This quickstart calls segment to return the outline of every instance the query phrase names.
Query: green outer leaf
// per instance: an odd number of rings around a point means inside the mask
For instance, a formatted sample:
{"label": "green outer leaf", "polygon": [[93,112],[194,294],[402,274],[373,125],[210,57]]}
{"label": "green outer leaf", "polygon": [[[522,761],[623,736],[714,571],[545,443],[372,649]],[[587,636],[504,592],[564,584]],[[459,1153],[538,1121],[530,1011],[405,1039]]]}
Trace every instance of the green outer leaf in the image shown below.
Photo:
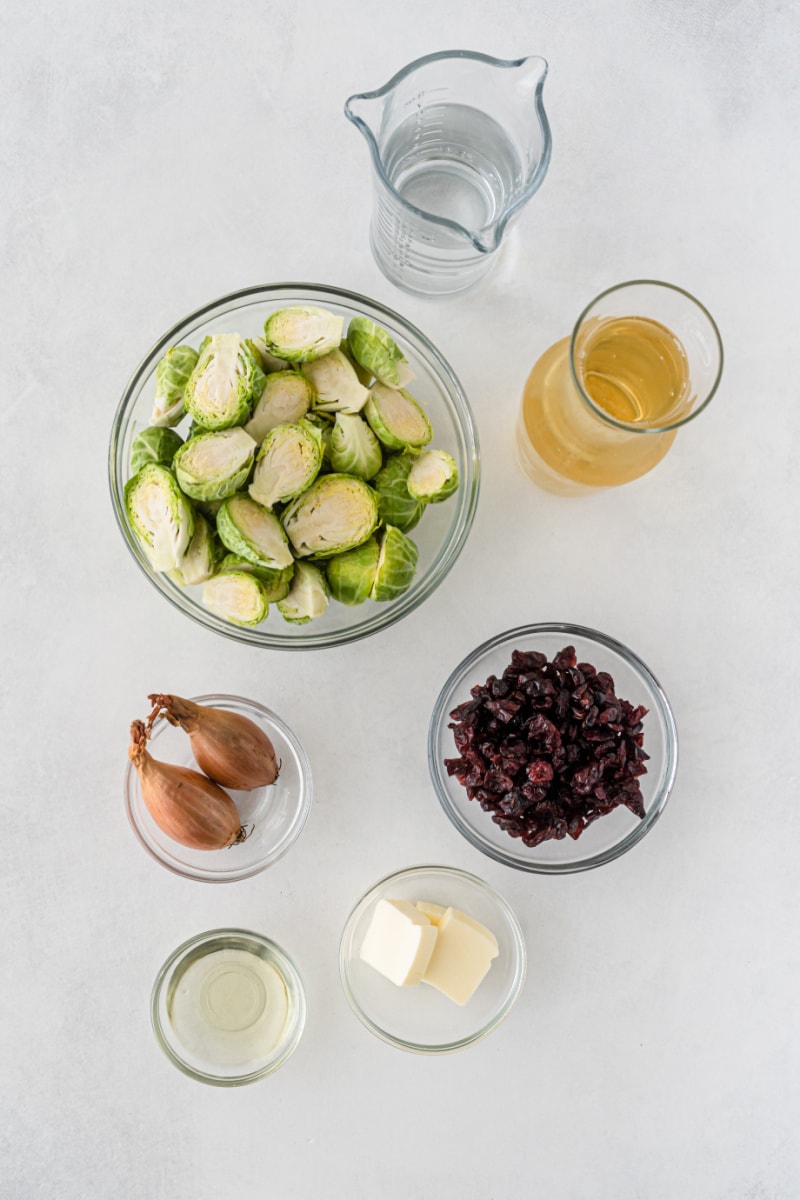
{"label": "green outer leaf", "polygon": [[288,362],[308,362],[320,357],[339,345],[342,337],[343,319],[320,307],[309,305],[287,306],[273,313],[267,318],[264,328],[264,338],[267,350],[272,354]]}
{"label": "green outer leaf", "polygon": [[411,468],[415,460],[413,455],[407,453],[388,457],[384,466],[376,476],[373,485],[377,493],[381,521],[385,524],[390,524],[407,533],[416,526],[424,512],[425,506],[409,494],[406,481]]}
{"label": "green outer leaf", "polygon": [[357,414],[337,413],[335,423],[331,432],[329,448],[329,458],[333,471],[355,475],[366,480],[373,478],[382,467],[383,457],[380,442],[365,421]]}
{"label": "green outer leaf", "polygon": [[305,624],[323,614],[328,607],[329,589],[325,576],[319,568],[308,562],[298,562],[289,592],[286,598],[278,602],[278,610],[287,622],[295,624]]}
{"label": "green outer leaf", "polygon": [[150,426],[142,430],[134,439],[131,447],[130,460],[131,473],[135,474],[150,462],[170,467],[176,451],[183,445],[183,439],[173,428]]}
{"label": "green outer leaf", "polygon": [[398,363],[406,361],[398,346],[387,331],[368,318],[364,317],[353,317],[349,323],[347,337],[348,350],[356,361],[385,385],[396,388],[400,386],[400,376],[398,372]]}
{"label": "green outer leaf", "polygon": [[282,568],[291,565],[293,558],[285,531],[275,514],[241,492],[224,501],[217,515],[217,531],[224,546],[231,552],[257,565],[272,568]]}
{"label": "green outer leaf", "polygon": [[[255,473],[249,491],[251,497],[269,509],[276,503],[292,500],[312,483],[320,471],[323,457],[323,441],[321,431],[314,425],[305,420],[295,423],[286,423],[273,427],[266,436],[257,457]],[[295,463],[295,459],[299,460],[300,466]]]}
{"label": "green outer leaf", "polygon": [[[179,484],[184,492],[194,500],[206,502],[224,499],[232,495],[244,485],[250,473],[257,445],[239,426],[231,429],[198,433],[185,442],[175,456],[173,467]],[[228,472],[214,477],[203,475],[201,466],[197,463],[197,452],[200,447],[215,444],[227,444],[230,457]]]}
{"label": "green outer leaf", "polygon": [[288,594],[295,567],[294,563],[284,568],[267,568],[248,561],[232,553],[228,553],[221,561],[218,568],[219,573],[233,570],[246,572],[255,575],[263,585],[268,602],[272,603],[282,599]]}
{"label": "green outer leaf", "polygon": [[184,400],[187,412],[199,426],[207,430],[219,430],[243,424],[250,414],[255,368],[254,359],[238,334],[220,334],[209,338],[187,383]]}
{"label": "green outer leaf", "polygon": [[[125,508],[133,531],[145,550],[155,570],[164,571],[176,568],[194,533],[194,514],[191,504],[181,491],[173,474],[168,468],[158,464],[147,464],[127,482],[124,491]],[[155,494],[161,503],[153,506],[152,499]]]}
{"label": "green outer leaf", "polygon": [[414,542],[394,526],[388,525],[383,534],[380,547],[380,554],[370,597],[374,601],[384,602],[396,599],[408,589],[414,577],[418,560],[418,548]]}
{"label": "green outer leaf", "polygon": [[326,568],[328,582],[332,596],[339,602],[348,605],[357,605],[368,599],[374,580],[380,553],[380,547],[376,537],[370,537],[366,542],[355,548],[335,556],[327,561]]}
{"label": "green outer leaf", "polygon": [[154,405],[150,424],[159,427],[171,427],[177,425],[184,415],[184,395],[187,382],[198,360],[198,352],[186,344],[168,348],[166,353],[156,366],[155,379]]}
{"label": "green outer leaf", "polygon": [[[269,608],[263,585],[255,575],[241,571],[230,571],[223,574],[218,574],[206,583],[203,590],[203,604],[223,619],[240,626],[251,627],[259,624],[267,617]],[[232,604],[232,589],[230,584],[238,583],[239,591],[236,599],[245,599],[249,606],[245,614],[240,607],[234,615]]]}
{"label": "green outer leaf", "polygon": [[[360,544],[368,538],[378,525],[377,495],[364,481],[356,477],[340,473],[322,475],[304,492],[287,507],[281,518],[297,558],[313,556],[319,559],[330,557]],[[336,527],[335,535],[330,531],[316,533],[309,526],[314,520],[318,525],[327,523]],[[347,498],[358,510],[355,516],[341,513],[343,497]]]}
{"label": "green outer leaf", "polygon": [[387,448],[397,450],[410,448],[417,449],[431,441],[433,431],[429,419],[417,401],[404,389],[393,389],[379,383],[373,386],[363,411],[365,417],[376,435]]}

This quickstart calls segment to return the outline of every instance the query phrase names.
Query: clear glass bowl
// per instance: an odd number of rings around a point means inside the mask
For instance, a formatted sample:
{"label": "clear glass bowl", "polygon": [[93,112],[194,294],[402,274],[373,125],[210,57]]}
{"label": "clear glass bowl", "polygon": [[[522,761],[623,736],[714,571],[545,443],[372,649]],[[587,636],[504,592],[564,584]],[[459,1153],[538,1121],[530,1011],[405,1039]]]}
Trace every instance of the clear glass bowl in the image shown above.
{"label": "clear glass bowl", "polygon": [[[429,728],[428,757],[432,781],[444,811],[461,834],[479,851],[510,867],[547,875],[585,870],[607,863],[636,845],[654,825],[667,803],[676,776],[678,756],[677,728],[671,706],[659,682],[645,664],[623,644],[595,630],[571,624],[554,623],[523,626],[501,634],[480,645],[457,666],[445,684],[435,704]],[[498,827],[476,801],[469,800],[465,788],[445,771],[444,760],[458,756],[449,722],[452,709],[470,699],[470,689],[477,684],[484,684],[490,675],[500,676],[510,662],[513,649],[540,651],[549,658],[569,644],[576,646],[577,658],[609,673],[614,679],[618,696],[650,710],[643,723],[643,747],[650,756],[646,773],[640,780],[646,815],[641,820],[622,806],[592,823],[577,839],[550,840],[530,849]]]}
{"label": "clear glass bowl", "polygon": [[[145,805],[137,772],[129,761],[125,772],[124,795],[129,820],[140,843],[161,864],[177,874],[206,882],[228,882],[247,878],[265,869],[285,854],[302,831],[310,810],[312,798],[312,778],[309,760],[295,735],[279,717],[255,701],[231,695],[205,695],[190,698],[197,703],[237,712],[255,722],[272,741],[281,768],[274,784],[249,791],[226,789],[236,804],[244,826],[254,826],[245,841],[222,850],[206,851],[183,846],[164,833],[154,821]],[[154,758],[198,770],[188,736],[162,718],[154,726],[149,748]]]}
{"label": "clear glass bowl", "polygon": [[[278,649],[309,649],[343,644],[381,631],[414,610],[435,590],[455,563],[469,533],[476,509],[479,487],[478,440],[474,420],[461,384],[444,358],[419,330],[388,308],[357,294],[318,284],[288,283],[245,289],[215,301],[194,312],[163,335],[141,363],[126,388],[114,418],[109,449],[109,478],[116,519],[130,551],[147,578],[176,608],[206,628],[249,645]],[[150,422],[156,365],[168,347],[182,342],[197,346],[208,333],[238,332],[247,337],[262,336],[265,317],[278,308],[303,302],[322,306],[346,319],[363,314],[387,329],[405,354],[417,377],[409,388],[425,408],[434,427],[434,445],[453,454],[460,472],[460,488],[447,502],[430,505],[411,535],[419,550],[419,563],[414,581],[408,591],[393,602],[368,602],[352,608],[332,601],[325,615],[302,626],[285,622],[273,605],[264,624],[249,629],[231,624],[202,606],[200,585],[183,589],[165,575],[154,571],[128,523],[124,503],[124,486],[129,476],[130,447],[135,436]]]}
{"label": "clear glass bowl", "polygon": [[[160,969],[154,984],[151,1000],[151,1022],[158,1043],[173,1064],[195,1080],[217,1086],[238,1086],[253,1082],[275,1071],[287,1061],[299,1042],[306,1020],[305,992],[299,971],[287,953],[267,937],[243,929],[216,929],[191,938],[176,949]],[[253,956],[277,972],[285,988],[287,1015],[277,1042],[265,1048],[256,1046],[249,1061],[234,1066],[222,1060],[211,1038],[194,1037],[195,1045],[190,1045],[173,1015],[175,998],[182,984],[186,987],[187,971],[206,956],[227,950]],[[245,970],[245,994],[232,997],[228,979],[216,977],[218,993],[193,996],[196,1017],[202,1017],[216,1002],[227,1018],[225,1026],[247,1035],[248,1022],[268,1009],[269,1000],[256,973]]]}
{"label": "clear glass bowl", "polygon": [[[340,943],[339,969],[344,993],[357,1016],[373,1034],[396,1047],[421,1054],[438,1054],[458,1050],[482,1040],[507,1016],[520,993],[526,972],[526,950],[518,920],[504,899],[488,883],[462,870],[439,866],[419,866],[395,872],[372,887],[356,905],[347,920]],[[462,1008],[431,986],[398,987],[360,959],[360,948],[378,901],[384,899],[424,900],[457,908],[485,925],[497,938],[500,952],[469,1002]]]}

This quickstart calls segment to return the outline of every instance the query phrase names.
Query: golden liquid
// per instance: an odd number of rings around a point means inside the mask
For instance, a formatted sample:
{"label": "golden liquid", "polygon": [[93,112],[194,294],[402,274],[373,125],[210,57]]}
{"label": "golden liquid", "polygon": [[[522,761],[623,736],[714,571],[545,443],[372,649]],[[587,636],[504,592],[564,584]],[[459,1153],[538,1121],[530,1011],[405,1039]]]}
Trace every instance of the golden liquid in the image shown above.
{"label": "golden liquid", "polygon": [[651,470],[668,452],[677,431],[657,432],[660,427],[685,418],[692,406],[688,359],[678,339],[666,327],[645,317],[595,319],[585,323],[576,345],[576,369],[583,388],[601,411],[631,427],[623,430],[603,420],[580,395],[570,372],[570,338],[565,338],[549,349],[535,365],[525,385],[518,439],[522,467],[539,483],[553,491],[570,492],[625,483]]}

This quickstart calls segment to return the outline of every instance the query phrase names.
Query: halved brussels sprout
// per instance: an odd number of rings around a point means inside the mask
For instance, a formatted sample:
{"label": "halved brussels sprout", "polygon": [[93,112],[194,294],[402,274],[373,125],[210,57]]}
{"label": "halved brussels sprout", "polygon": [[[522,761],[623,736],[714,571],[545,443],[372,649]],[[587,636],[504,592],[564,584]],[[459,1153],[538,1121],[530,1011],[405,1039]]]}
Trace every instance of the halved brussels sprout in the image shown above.
{"label": "halved brussels sprout", "polygon": [[334,471],[355,475],[366,480],[373,478],[382,467],[383,459],[381,445],[373,432],[364,420],[357,414],[340,413],[336,414],[335,423],[331,432],[329,450],[329,460]]}
{"label": "halved brussels sprout", "polygon": [[254,409],[252,418],[245,425],[246,431],[260,444],[272,428],[279,424],[299,421],[307,414],[314,398],[313,388],[304,376],[292,370],[286,370],[267,375],[263,391]]}
{"label": "halved brussels sprout", "polygon": [[342,338],[343,319],[322,308],[314,306],[290,306],[274,313],[265,321],[264,336],[266,348],[270,353],[289,362],[307,362],[322,356],[339,345]]}
{"label": "halved brussels sprout", "polygon": [[183,445],[175,456],[173,467],[180,486],[187,495],[198,501],[211,501],[224,499],[234,494],[245,482],[251,470],[256,449],[256,443],[241,427],[210,432],[201,432],[192,437]]}
{"label": "halved brussels sprout", "polygon": [[254,476],[248,490],[251,497],[266,508],[271,508],[276,502],[285,502],[297,496],[311,484],[318,474],[322,464],[323,451],[322,434],[316,426],[304,420],[295,424],[285,423],[274,427],[266,436],[258,454]]}
{"label": "halved brussels sprout", "polygon": [[459,472],[454,458],[447,452],[436,449],[422,451],[413,463],[407,479],[407,487],[411,496],[423,503],[436,503],[445,500],[457,489],[459,482]]}
{"label": "halved brussels sprout", "polygon": [[273,512],[263,507],[247,495],[239,493],[224,501],[217,515],[217,531],[224,546],[233,553],[257,565],[272,568],[284,568],[292,564],[293,558],[283,527]]}
{"label": "halved brussels sprout", "polygon": [[313,484],[287,507],[281,518],[296,555],[301,558],[313,555],[318,558],[324,558],[359,545],[367,539],[378,525],[378,509],[376,493],[362,480],[346,474],[335,473],[319,477]]}
{"label": "halved brussels sprout", "polygon": [[208,430],[219,430],[243,424],[250,415],[255,369],[254,359],[239,334],[220,334],[209,338],[187,383],[184,398],[186,409],[197,425]]}
{"label": "halved brussels sprout", "polygon": [[133,475],[148,463],[155,463],[166,466],[170,466],[176,452],[183,444],[183,439],[174,429],[163,427],[149,426],[141,431],[135,438],[131,446],[130,467]]}
{"label": "halved brussels sprout", "polygon": [[391,388],[377,382],[372,388],[364,409],[364,415],[376,435],[387,448],[399,450],[422,447],[431,440],[433,431],[428,417],[414,398],[405,390]]}
{"label": "halved brussels sprout", "polygon": [[374,486],[377,493],[381,521],[385,524],[390,524],[407,533],[417,525],[426,507],[408,492],[407,479],[415,459],[411,454],[391,455],[374,479]]}
{"label": "halved brussels sprout", "polygon": [[132,529],[145,550],[155,571],[167,571],[177,567],[191,540],[194,530],[195,517],[191,504],[182,492],[172,472],[160,464],[147,464],[126,483],[124,494],[125,507]]}
{"label": "halved brussels sprout", "polygon": [[347,344],[350,354],[365,370],[370,372],[380,383],[393,388],[403,388],[416,377],[396,343],[387,331],[366,317],[354,317],[349,323],[347,335]]}
{"label": "halved brussels sprout", "polygon": [[204,605],[224,619],[241,626],[255,626],[267,617],[269,608],[263,586],[258,578],[253,574],[237,571],[230,571],[216,575],[204,585],[202,597]]}
{"label": "halved brussels sprout", "polygon": [[302,364],[300,369],[304,377],[309,381],[315,392],[314,408],[320,411],[357,413],[364,407],[369,395],[369,390],[359,380],[354,367],[349,358],[338,347],[323,356]]}
{"label": "halved brussels sprout", "polygon": [[184,414],[184,394],[187,382],[198,361],[198,352],[186,344],[169,348],[156,367],[154,405],[150,425],[160,427],[172,427],[180,422]]}
{"label": "halved brussels sprout", "polygon": [[339,348],[346,357],[353,367],[359,382],[363,385],[368,388],[373,381],[374,377],[372,372],[366,369],[350,354],[346,337],[340,344]]}
{"label": "halved brussels sprout", "polygon": [[295,624],[305,624],[321,615],[326,611],[329,601],[329,589],[324,575],[320,569],[309,563],[299,562],[296,566],[291,585],[287,597],[276,604],[285,621]]}
{"label": "halved brussels sprout", "polygon": [[268,603],[283,599],[288,593],[295,567],[293,563],[285,568],[267,568],[248,561],[232,553],[227,553],[219,564],[218,569],[220,573],[235,571],[245,572],[256,576],[263,585]]}
{"label": "halved brussels sprout", "polygon": [[182,587],[203,583],[213,577],[217,569],[218,545],[216,537],[208,523],[199,513],[195,513],[195,522],[193,536],[184,554],[181,558],[178,567],[168,572],[169,577]]}
{"label": "halved brussels sprout", "polygon": [[316,411],[311,411],[305,419],[319,431],[322,439],[322,445],[323,465],[330,464],[330,447],[334,422],[334,415]]}
{"label": "halved brussels sprout", "polygon": [[261,337],[247,339],[246,343],[261,370],[267,375],[281,371],[286,370],[289,365],[286,360],[281,359],[270,353],[266,346],[265,340]]}
{"label": "halved brussels sprout", "polygon": [[418,560],[418,548],[414,542],[394,526],[388,525],[382,535],[379,557],[374,579],[370,594],[370,599],[383,602],[396,599],[408,589],[414,577]]}
{"label": "halved brussels sprout", "polygon": [[331,594],[339,602],[348,605],[357,605],[363,602],[369,597],[377,569],[380,551],[379,543],[375,537],[370,537],[366,542],[359,546],[329,559],[326,565],[326,572]]}

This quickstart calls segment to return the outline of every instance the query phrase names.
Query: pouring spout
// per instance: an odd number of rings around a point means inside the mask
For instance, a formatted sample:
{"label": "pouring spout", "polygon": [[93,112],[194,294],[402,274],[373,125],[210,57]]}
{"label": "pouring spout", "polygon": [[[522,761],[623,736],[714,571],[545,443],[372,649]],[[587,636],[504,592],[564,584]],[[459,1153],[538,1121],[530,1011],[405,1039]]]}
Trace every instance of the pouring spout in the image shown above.
{"label": "pouring spout", "polygon": [[363,133],[376,139],[381,116],[384,106],[383,97],[369,93],[352,95],[345,101],[344,112],[347,118]]}

